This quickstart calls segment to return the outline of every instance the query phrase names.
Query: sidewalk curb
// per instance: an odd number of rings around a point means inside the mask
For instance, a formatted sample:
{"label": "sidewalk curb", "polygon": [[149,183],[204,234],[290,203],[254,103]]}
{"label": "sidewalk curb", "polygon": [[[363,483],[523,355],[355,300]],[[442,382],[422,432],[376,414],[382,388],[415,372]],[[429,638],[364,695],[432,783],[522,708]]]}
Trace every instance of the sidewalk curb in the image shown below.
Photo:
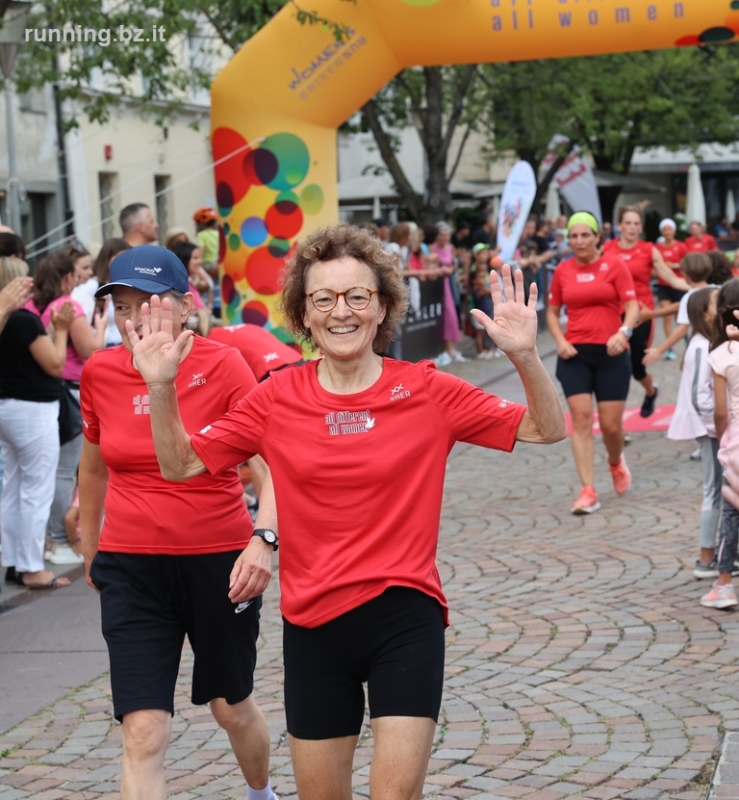
{"label": "sidewalk curb", "polygon": [[722,734],[715,751],[716,761],[704,800],[739,800],[739,731],[727,731]]}

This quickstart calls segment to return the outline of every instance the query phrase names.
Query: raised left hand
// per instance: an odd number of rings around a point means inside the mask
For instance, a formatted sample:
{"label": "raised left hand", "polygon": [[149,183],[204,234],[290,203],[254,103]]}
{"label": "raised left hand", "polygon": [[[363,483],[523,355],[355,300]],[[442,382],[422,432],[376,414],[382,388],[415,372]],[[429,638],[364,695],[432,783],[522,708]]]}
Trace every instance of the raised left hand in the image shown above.
{"label": "raised left hand", "polygon": [[502,266],[503,289],[506,300],[503,299],[497,275],[491,272],[491,294],[493,305],[493,318],[488,317],[485,313],[477,309],[470,312],[483,326],[498,348],[510,357],[535,351],[538,322],[536,311],[538,291],[535,283],[530,286],[528,305],[524,301],[524,282],[522,270],[515,270],[515,288],[510,266],[506,264]]}
{"label": "raised left hand", "polygon": [[270,581],[272,570],[272,546],[266,543],[259,537],[252,537],[247,546],[238,557],[230,575],[228,598],[234,603],[240,603],[262,594],[266,589]]}

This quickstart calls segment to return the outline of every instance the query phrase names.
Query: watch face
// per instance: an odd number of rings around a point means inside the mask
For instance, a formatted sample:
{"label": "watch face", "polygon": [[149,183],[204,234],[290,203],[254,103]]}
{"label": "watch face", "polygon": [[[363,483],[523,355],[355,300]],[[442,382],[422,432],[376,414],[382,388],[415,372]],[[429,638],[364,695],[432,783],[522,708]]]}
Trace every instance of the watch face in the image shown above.
{"label": "watch face", "polygon": [[263,536],[265,541],[270,544],[274,544],[277,539],[276,535],[273,531],[269,530],[265,530]]}

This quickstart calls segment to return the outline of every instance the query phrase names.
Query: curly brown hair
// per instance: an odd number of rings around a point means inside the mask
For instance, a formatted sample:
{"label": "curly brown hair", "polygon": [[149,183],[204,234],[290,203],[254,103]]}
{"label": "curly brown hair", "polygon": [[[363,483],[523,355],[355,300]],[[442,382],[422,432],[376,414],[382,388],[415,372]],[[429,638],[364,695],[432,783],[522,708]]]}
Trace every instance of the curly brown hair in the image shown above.
{"label": "curly brown hair", "polygon": [[408,307],[408,291],[396,267],[394,256],[384,251],[379,240],[367,231],[347,223],[339,223],[316,230],[298,242],[296,248],[286,259],[286,268],[280,306],[288,327],[308,343],[314,345],[310,329],[304,325],[306,306],[306,284],[308,271],[313,264],[351,257],[367,266],[374,272],[377,282],[379,298],[385,309],[385,318],[378,327],[373,343],[373,351],[383,354],[395,336],[397,327]]}

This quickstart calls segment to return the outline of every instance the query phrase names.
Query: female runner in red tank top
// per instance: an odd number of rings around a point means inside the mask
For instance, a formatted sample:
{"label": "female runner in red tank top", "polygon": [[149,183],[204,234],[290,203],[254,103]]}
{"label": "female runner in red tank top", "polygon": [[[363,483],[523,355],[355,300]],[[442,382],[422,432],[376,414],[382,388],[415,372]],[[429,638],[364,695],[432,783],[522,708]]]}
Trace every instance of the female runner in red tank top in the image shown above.
{"label": "female runner in red tank top", "polygon": [[[620,256],[631,272],[639,304],[651,310],[655,308],[654,298],[650,283],[654,272],[674,289],[687,290],[688,285],[668,268],[659,252],[652,243],[643,241],[640,237],[643,229],[642,211],[637,206],[624,206],[619,209],[618,216],[620,238],[607,241],[603,248],[603,252]],[[630,353],[633,377],[642,384],[646,393],[640,412],[642,417],[649,417],[654,412],[658,393],[658,388],[643,364],[644,355],[651,342],[653,331],[653,320],[650,319],[637,326],[634,330],[630,340]]]}

